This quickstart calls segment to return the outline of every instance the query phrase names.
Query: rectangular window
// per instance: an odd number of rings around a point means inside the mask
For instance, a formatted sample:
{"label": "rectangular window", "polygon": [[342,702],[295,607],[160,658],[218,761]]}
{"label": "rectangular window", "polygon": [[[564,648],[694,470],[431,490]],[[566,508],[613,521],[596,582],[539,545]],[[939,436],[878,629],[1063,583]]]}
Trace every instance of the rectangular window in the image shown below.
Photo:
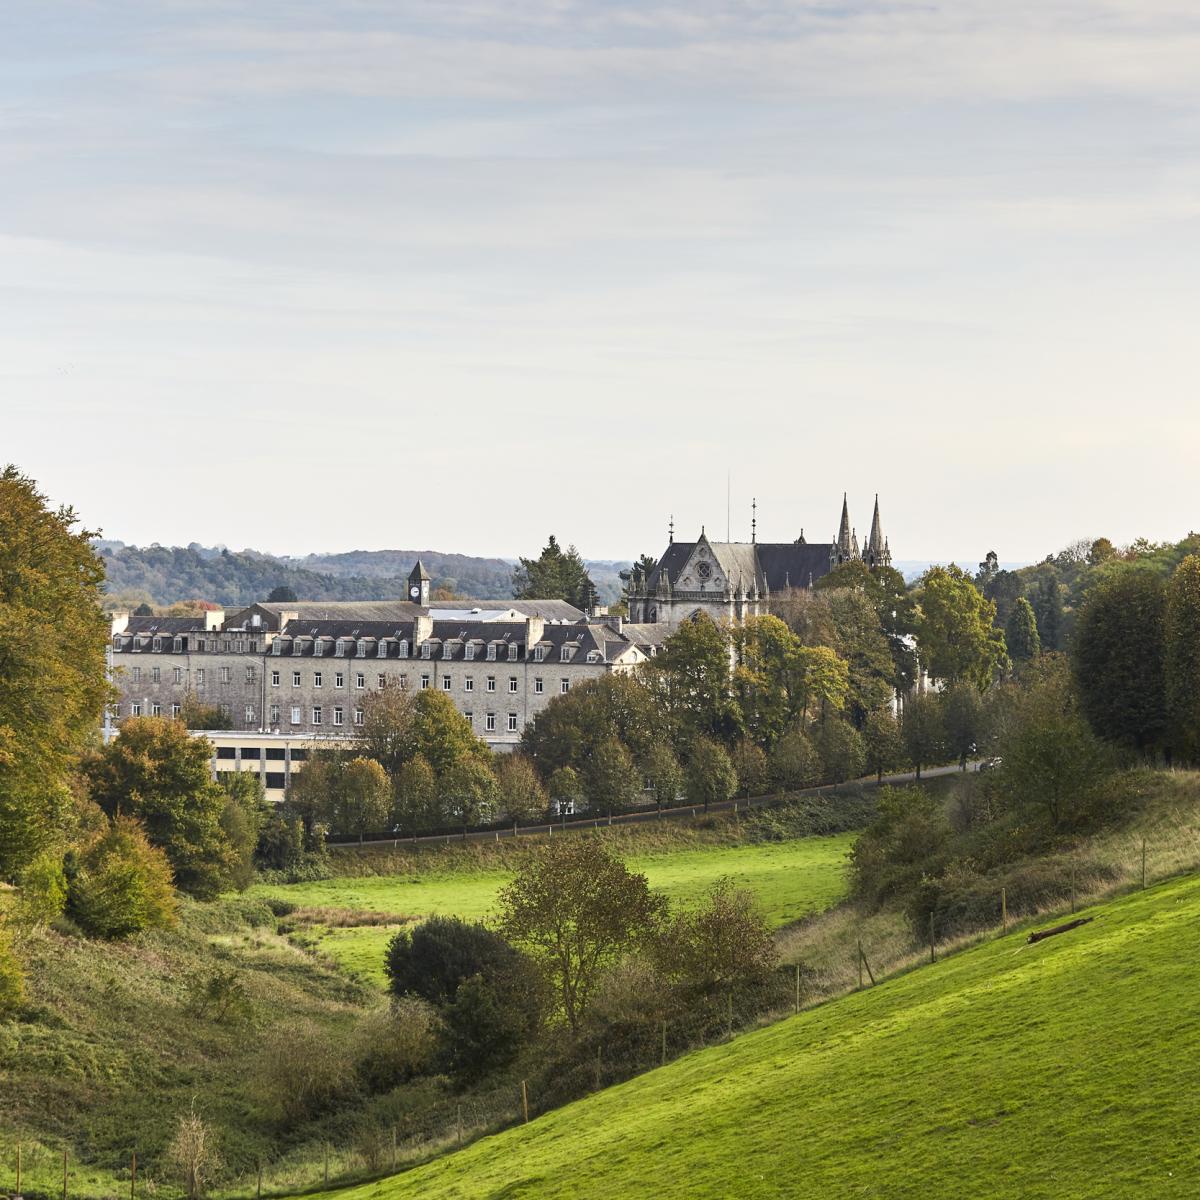
{"label": "rectangular window", "polygon": [[134,683],[140,682],[141,676],[141,668],[137,666],[132,668],[132,679]]}
{"label": "rectangular window", "polygon": [[340,706],[335,706],[333,710],[333,724],[336,726],[341,726],[344,722],[344,709]]}
{"label": "rectangular window", "polygon": [[252,706],[246,706],[244,718],[246,723],[250,725],[254,724],[256,720],[256,709]]}
{"label": "rectangular window", "polygon": [[255,666],[251,665],[245,668],[245,684],[254,684],[256,679],[256,670]]}
{"label": "rectangular window", "polygon": [[420,680],[420,685],[422,690],[428,689],[430,685],[430,675],[426,673],[421,675]]}
{"label": "rectangular window", "polygon": [[510,712],[508,715],[508,732],[516,732],[518,728],[518,714],[514,712]]}
{"label": "rectangular window", "polygon": [[220,682],[223,684],[227,684],[231,682],[231,668],[226,666],[220,668]]}
{"label": "rectangular window", "polygon": [[262,757],[262,751],[260,747],[243,747],[241,754],[242,761],[249,760],[260,760]]}
{"label": "rectangular window", "polygon": [[518,681],[517,677],[509,677],[509,687],[508,689],[510,693],[516,693],[518,690]]}
{"label": "rectangular window", "polygon": [[408,678],[407,674],[402,674],[399,679],[399,686],[401,691],[408,691]]}
{"label": "rectangular window", "polygon": [[322,706],[314,706],[312,709],[312,724],[317,725],[322,723]]}
{"label": "rectangular window", "polygon": [[496,678],[493,676],[487,676],[486,687],[487,692],[492,693],[496,692]]}
{"label": "rectangular window", "polygon": [[292,725],[298,725],[302,723],[302,711],[300,706],[291,706],[290,721]]}
{"label": "rectangular window", "polygon": [[173,703],[171,706],[171,715],[173,719],[179,718],[181,711],[181,705],[177,703]]}
{"label": "rectangular window", "polygon": [[495,661],[497,656],[497,649],[495,643],[489,643],[487,649],[487,654],[486,656],[488,661]]}
{"label": "rectangular window", "polygon": [[182,678],[183,672],[182,668],[177,667],[173,669],[173,681],[176,685],[182,683]]}
{"label": "rectangular window", "polygon": [[495,713],[490,712],[485,715],[485,730],[489,732],[494,732],[496,727],[496,717]]}
{"label": "rectangular window", "polygon": [[339,689],[345,687],[345,676],[344,672],[335,672],[335,687]]}
{"label": "rectangular window", "polygon": [[355,686],[358,691],[366,688],[365,680],[365,673],[356,673],[355,680],[356,678]]}
{"label": "rectangular window", "polygon": [[218,747],[216,753],[217,759],[228,760],[235,759],[237,750],[233,747]]}
{"label": "rectangular window", "polygon": [[280,672],[276,670],[271,672],[271,684],[274,688],[280,686]]}
{"label": "rectangular window", "polygon": [[307,751],[303,749],[292,749],[290,752],[290,762],[303,762],[307,760]]}
{"label": "rectangular window", "polygon": [[540,677],[536,677],[534,690],[536,694],[543,694],[544,690],[544,680]]}
{"label": "rectangular window", "polygon": [[442,676],[442,690],[446,691],[450,691],[452,685],[451,676],[447,674]]}
{"label": "rectangular window", "polygon": [[508,661],[516,661],[518,656],[518,646],[515,642],[508,645]]}
{"label": "rectangular window", "polygon": [[161,704],[157,702],[153,702],[151,705],[151,716],[160,717],[162,713]]}
{"label": "rectangular window", "polygon": [[378,688],[381,690],[385,688],[387,684],[387,676],[383,673],[378,673]]}
{"label": "rectangular window", "polygon": [[197,649],[201,652],[205,651],[206,647],[206,639],[200,638],[197,642]]}
{"label": "rectangular window", "polygon": [[131,706],[131,716],[137,717],[142,715],[142,704],[139,702],[134,702]]}
{"label": "rectangular window", "polygon": [[535,647],[534,654],[534,658],[535,662],[540,662],[544,660],[545,651],[543,646],[539,645]]}
{"label": "rectangular window", "polygon": [[285,776],[283,772],[267,772],[265,776],[265,787],[272,790],[283,790],[285,787]]}
{"label": "rectangular window", "polygon": [[473,712],[469,710],[466,710],[463,715],[468,724],[473,726]]}
{"label": "rectangular window", "polygon": [[151,669],[151,681],[156,684],[161,682],[161,669],[156,666]]}
{"label": "rectangular window", "polygon": [[565,694],[569,692],[570,688],[570,684],[569,679],[563,677],[560,681],[560,693]]}
{"label": "rectangular window", "polygon": [[292,685],[295,689],[301,686],[301,673],[298,671],[292,671]]}
{"label": "rectangular window", "polygon": [[270,706],[270,723],[273,725],[278,725],[280,720],[280,707],[277,703]]}
{"label": "rectangular window", "polygon": [[205,668],[198,668],[195,673],[197,686],[203,687],[205,683]]}
{"label": "rectangular window", "polygon": [[284,760],[286,752],[283,747],[267,747],[265,753],[266,760],[279,761]]}
{"label": "rectangular window", "polygon": [[313,688],[319,688],[323,686],[323,673],[318,671],[313,673]]}
{"label": "rectangular window", "polygon": [[464,690],[467,692],[473,692],[473,677],[466,677],[464,680]]}
{"label": "rectangular window", "polygon": [[358,726],[362,726],[364,722],[364,710],[360,707],[355,707],[353,717],[354,725]]}

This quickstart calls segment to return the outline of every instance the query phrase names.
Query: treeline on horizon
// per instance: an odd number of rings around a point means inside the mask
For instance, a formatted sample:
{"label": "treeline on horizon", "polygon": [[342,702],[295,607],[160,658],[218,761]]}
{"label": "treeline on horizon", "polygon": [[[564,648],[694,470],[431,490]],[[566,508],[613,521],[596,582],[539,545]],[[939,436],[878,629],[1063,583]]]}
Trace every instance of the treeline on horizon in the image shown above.
{"label": "treeline on horizon", "polygon": [[[145,603],[161,607],[197,599],[231,607],[265,599],[275,588],[289,588],[299,599],[337,601],[400,599],[407,596],[407,576],[419,556],[432,577],[434,598],[447,600],[460,596],[481,599],[512,598],[514,564],[505,560],[431,551],[357,551],[289,560],[253,551],[203,547],[194,542],[185,547],[153,545],[141,547],[100,542],[96,547],[106,571],[106,592],[115,604],[133,607]],[[620,596],[619,564],[588,563],[601,603],[611,603]]]}

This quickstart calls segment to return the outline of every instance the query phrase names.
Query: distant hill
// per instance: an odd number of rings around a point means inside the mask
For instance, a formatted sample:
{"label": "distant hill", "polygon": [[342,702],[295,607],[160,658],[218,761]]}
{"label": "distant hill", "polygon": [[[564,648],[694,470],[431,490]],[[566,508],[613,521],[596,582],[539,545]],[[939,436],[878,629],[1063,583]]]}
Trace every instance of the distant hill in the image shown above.
{"label": "distant hill", "polygon": [[[95,543],[106,567],[108,593],[122,602],[168,605],[183,600],[199,598],[230,606],[261,600],[277,586],[289,586],[300,598],[314,600],[372,600],[403,597],[407,577],[419,556],[432,577],[433,587],[480,599],[504,599],[511,596],[514,561],[424,550],[354,551],[298,557],[277,557],[250,548],[239,551],[190,543],[187,547],[135,546],[109,540]],[[621,584],[618,573],[628,563],[600,561],[587,564],[602,603],[611,603],[619,597]]]}

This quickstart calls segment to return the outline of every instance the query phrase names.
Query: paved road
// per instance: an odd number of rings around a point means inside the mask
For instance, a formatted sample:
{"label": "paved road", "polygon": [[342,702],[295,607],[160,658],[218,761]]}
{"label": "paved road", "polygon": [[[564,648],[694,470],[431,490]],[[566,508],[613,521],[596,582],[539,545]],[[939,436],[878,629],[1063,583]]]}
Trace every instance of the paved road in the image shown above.
{"label": "paved road", "polygon": [[[538,835],[547,836],[611,825],[629,824],[668,819],[689,819],[704,813],[703,806],[680,806],[662,810],[648,809],[607,817],[583,818],[568,818],[557,822],[481,831],[468,831],[465,837],[461,834],[424,835],[417,837],[372,839],[362,842],[330,843],[329,849],[357,849],[362,847],[446,843],[454,841],[495,841],[516,836]],[[778,805],[799,796],[818,795],[833,795],[851,788],[880,786],[874,776],[841,784],[816,787],[795,792],[716,803],[709,807],[710,814]],[[948,775],[961,772],[958,765],[923,769],[921,779]],[[901,784],[917,781],[915,772],[884,775],[882,784]],[[978,771],[979,761],[968,762],[968,771]]]}

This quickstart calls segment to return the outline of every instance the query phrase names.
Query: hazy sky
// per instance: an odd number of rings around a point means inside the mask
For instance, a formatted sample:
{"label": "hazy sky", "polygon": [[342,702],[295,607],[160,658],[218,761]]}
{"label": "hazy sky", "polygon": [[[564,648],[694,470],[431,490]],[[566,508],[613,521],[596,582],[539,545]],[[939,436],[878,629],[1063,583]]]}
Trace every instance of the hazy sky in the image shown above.
{"label": "hazy sky", "polygon": [[725,531],[726,471],[733,472],[734,536],[748,536],[750,496],[757,494],[762,539],[829,538],[846,489],[861,537],[877,489],[897,557],[1034,559],[1081,535],[1177,537],[1200,524],[1200,9],[1193,0],[982,0],[801,3],[688,0],[376,3],[371,0],[159,0],[123,3],[8,0],[0,7],[0,451],[109,536],[136,542],[221,542],[282,552],[393,547],[529,554],[551,529],[595,558],[661,549],[672,511],[681,536]]}

